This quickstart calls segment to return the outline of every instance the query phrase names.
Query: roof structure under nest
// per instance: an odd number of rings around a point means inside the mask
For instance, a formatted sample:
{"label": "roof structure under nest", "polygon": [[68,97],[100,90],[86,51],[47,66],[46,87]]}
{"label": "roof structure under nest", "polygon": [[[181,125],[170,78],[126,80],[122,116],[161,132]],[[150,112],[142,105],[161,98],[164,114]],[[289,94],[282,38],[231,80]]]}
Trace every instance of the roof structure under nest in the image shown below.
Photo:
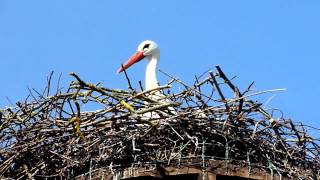
{"label": "roof structure under nest", "polygon": [[[274,109],[264,109],[262,104],[252,99],[262,94],[278,90],[260,91],[251,91],[252,83],[244,91],[240,91],[217,65],[216,72],[207,72],[196,79],[195,83],[190,86],[178,79],[164,73],[171,79],[169,83],[154,90],[148,91],[137,91],[132,88],[128,77],[129,90],[108,89],[99,84],[91,84],[80,79],[78,75],[70,73],[75,79],[65,91],[60,88],[52,87],[50,75],[48,79],[48,85],[42,93],[35,91],[30,91],[30,95],[26,100],[16,103],[16,107],[1,109],[0,114],[0,177],[12,179],[39,178],[66,178],[89,177],[92,173],[105,169],[110,176],[125,177],[120,173],[130,169],[143,169],[147,171],[157,172],[156,176],[165,176],[170,174],[167,167],[199,169],[203,172],[213,172],[221,169],[227,172],[233,171],[237,168],[247,169],[249,174],[260,172],[290,179],[316,179],[319,175],[320,164],[319,157],[320,150],[319,139],[312,137],[307,133],[313,128],[281,117],[273,117]],[[155,91],[163,91],[166,100],[155,101],[149,97]],[[150,118],[150,114],[157,114]]]}

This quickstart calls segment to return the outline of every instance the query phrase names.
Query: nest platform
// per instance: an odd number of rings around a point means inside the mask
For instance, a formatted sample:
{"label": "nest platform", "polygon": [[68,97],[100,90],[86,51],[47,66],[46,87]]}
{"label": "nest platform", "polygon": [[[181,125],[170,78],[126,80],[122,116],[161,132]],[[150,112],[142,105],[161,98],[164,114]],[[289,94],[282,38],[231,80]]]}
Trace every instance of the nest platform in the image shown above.
{"label": "nest platform", "polygon": [[[127,75],[129,89],[123,90],[106,88],[100,84],[92,84],[83,80],[74,73],[70,74],[76,79],[65,89],[52,87],[51,79],[52,75],[48,76],[48,85],[42,93],[31,89],[28,99],[16,103],[15,107],[0,109],[0,177],[10,179],[61,179],[89,178],[95,173],[111,178],[137,177],[142,170],[145,174],[152,171],[153,176],[164,177],[174,173],[169,168],[184,169],[194,169],[199,173],[222,171],[227,174],[240,169],[245,169],[249,177],[253,177],[258,173],[290,179],[318,179],[320,166],[320,154],[319,139],[312,136],[307,132],[319,130],[283,117],[274,117],[274,113],[278,109],[265,109],[263,104],[252,99],[262,94],[279,90],[257,91],[252,90],[253,83],[241,92],[217,65],[215,72],[208,72],[196,78],[194,84],[188,85],[184,82],[165,73],[170,79],[169,83],[156,89],[147,91],[132,89],[130,80]],[[154,100],[154,94],[160,91],[165,95]]]}

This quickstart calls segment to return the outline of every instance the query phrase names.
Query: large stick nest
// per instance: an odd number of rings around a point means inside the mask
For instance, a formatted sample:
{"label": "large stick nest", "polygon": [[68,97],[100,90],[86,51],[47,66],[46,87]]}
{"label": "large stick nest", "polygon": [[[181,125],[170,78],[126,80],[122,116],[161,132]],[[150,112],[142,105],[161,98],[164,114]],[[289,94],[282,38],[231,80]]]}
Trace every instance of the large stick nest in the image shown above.
{"label": "large stick nest", "polygon": [[[165,166],[179,167],[183,166],[200,168],[204,170],[211,170],[210,161],[217,160],[245,167],[249,169],[256,168],[271,173],[291,178],[314,178],[319,175],[320,164],[319,159],[319,140],[310,136],[307,132],[311,127],[280,117],[273,117],[274,109],[264,109],[261,103],[251,100],[256,96],[271,91],[251,91],[252,84],[242,92],[226,76],[217,65],[217,72],[208,72],[196,79],[195,83],[191,86],[167,74],[171,79],[170,83],[151,91],[138,91],[131,88],[128,76],[129,90],[108,89],[99,84],[91,84],[81,80],[75,73],[71,74],[75,79],[65,91],[55,87],[56,91],[52,92],[51,75],[48,79],[48,85],[42,94],[32,90],[27,100],[16,103],[16,107],[7,108],[0,111],[0,177],[17,179],[32,178],[48,178],[53,177],[72,178],[95,169],[109,167],[110,171],[120,171],[128,167]],[[155,99],[155,94],[160,91],[166,95]]]}

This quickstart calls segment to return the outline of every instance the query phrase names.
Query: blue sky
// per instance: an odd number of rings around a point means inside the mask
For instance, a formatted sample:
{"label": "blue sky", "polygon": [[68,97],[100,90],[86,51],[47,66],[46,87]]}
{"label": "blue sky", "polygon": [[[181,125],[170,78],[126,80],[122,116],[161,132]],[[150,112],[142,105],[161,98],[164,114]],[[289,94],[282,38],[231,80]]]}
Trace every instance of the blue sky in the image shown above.
{"label": "blue sky", "polygon": [[[124,0],[120,1],[86,0],[58,0],[52,1],[34,0],[22,1],[0,0],[0,76],[1,80],[0,97],[0,108],[10,105],[6,98],[8,97],[14,102],[24,99],[28,93],[27,86],[42,90],[46,83],[46,77],[52,69],[58,76],[61,72],[64,84],[72,79],[67,74],[72,71],[77,73],[84,79],[93,82],[103,82],[105,86],[112,88],[126,88],[126,79],[121,75],[115,75],[117,68],[135,51],[137,44],[146,39],[152,39],[159,44],[161,51],[161,57],[160,68],[188,82],[192,82],[193,77],[219,64],[229,76],[238,75],[236,82],[242,89],[252,81],[256,82],[255,88],[260,90],[280,88],[288,88],[285,92],[277,93],[269,106],[282,109],[287,117],[315,126],[320,127],[319,116],[320,87],[319,83],[320,35],[320,0],[299,0],[237,1],[215,1],[211,0],[203,1],[168,1]],[[141,63],[127,71],[134,82],[144,79],[144,73],[145,63]],[[166,78],[160,78],[163,84]]]}

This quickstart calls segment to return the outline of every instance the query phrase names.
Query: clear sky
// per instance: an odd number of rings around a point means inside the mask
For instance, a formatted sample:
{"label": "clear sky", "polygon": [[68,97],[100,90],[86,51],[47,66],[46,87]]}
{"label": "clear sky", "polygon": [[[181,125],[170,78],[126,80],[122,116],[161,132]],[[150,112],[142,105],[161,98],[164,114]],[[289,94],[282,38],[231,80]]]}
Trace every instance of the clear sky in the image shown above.
{"label": "clear sky", "polygon": [[[123,75],[117,76],[115,73],[119,66],[123,62],[133,53],[140,42],[146,39],[152,39],[159,44],[161,51],[161,61],[158,67],[188,82],[192,82],[193,77],[219,64],[229,76],[238,75],[236,82],[242,89],[252,81],[256,81],[255,89],[264,89],[287,88],[285,92],[277,93],[269,106],[282,109],[287,117],[315,126],[320,127],[319,111],[320,93],[319,77],[320,57],[320,0],[271,0],[259,1],[255,0],[195,1],[187,0],[181,1],[121,0],[116,1],[94,0],[56,0],[52,1],[36,0],[20,1],[0,0],[0,77],[1,81],[0,96],[0,108],[10,105],[5,97],[9,97],[13,102],[24,99],[28,93],[27,86],[42,90],[46,83],[46,77],[52,69],[57,77],[61,72],[64,84],[70,80],[68,73],[73,71],[79,74],[83,79],[93,82],[103,82],[108,88],[126,88],[126,81]],[[136,85],[138,80],[143,80],[145,63],[141,63],[127,71]],[[163,84],[165,78],[160,78]]]}

